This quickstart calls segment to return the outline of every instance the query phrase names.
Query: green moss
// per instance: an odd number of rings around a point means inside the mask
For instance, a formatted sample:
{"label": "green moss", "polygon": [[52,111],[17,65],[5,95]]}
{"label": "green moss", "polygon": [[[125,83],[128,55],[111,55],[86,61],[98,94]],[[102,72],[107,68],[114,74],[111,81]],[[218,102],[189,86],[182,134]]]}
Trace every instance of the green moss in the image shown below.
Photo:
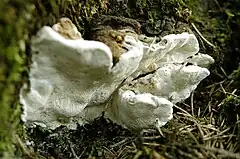
{"label": "green moss", "polygon": [[[239,127],[238,119],[239,121],[240,109],[240,98],[239,96],[235,96],[229,95],[231,96],[227,96],[224,102],[221,106],[220,108],[221,112],[221,114],[222,118],[226,117],[226,123],[227,121],[228,125],[232,126],[233,125],[238,125]],[[232,133],[236,133],[239,134],[240,132],[238,131],[240,131],[238,128],[237,130]]]}
{"label": "green moss", "polygon": [[137,0],[136,2],[136,6],[140,7],[138,8],[143,8],[147,7],[147,0]]}
{"label": "green moss", "polygon": [[22,72],[24,69],[24,64],[26,59],[24,45],[25,36],[28,32],[27,28],[28,22],[27,16],[31,14],[31,4],[29,3],[22,4],[21,1],[16,0],[7,2],[5,1],[0,4],[0,9],[2,14],[0,14],[0,59],[1,57],[0,66],[1,66],[0,73],[0,122],[1,120],[0,129],[0,156],[2,156],[4,152],[13,153],[14,148],[12,139],[13,139],[15,133],[20,120],[21,107],[18,103],[18,97],[19,87],[22,81]]}

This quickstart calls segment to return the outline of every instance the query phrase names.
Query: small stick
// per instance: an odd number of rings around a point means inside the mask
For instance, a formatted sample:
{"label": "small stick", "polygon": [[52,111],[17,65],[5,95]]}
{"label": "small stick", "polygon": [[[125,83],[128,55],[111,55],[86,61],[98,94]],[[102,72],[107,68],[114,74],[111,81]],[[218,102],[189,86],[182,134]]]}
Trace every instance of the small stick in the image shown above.
{"label": "small stick", "polygon": [[74,157],[74,159],[80,159],[75,152],[72,146],[72,144],[73,143],[69,142],[69,146]]}
{"label": "small stick", "polygon": [[15,135],[15,137],[17,141],[18,144],[23,151],[25,155],[29,157],[30,159],[34,159],[33,155],[32,157],[30,150],[29,152],[28,149],[27,149],[22,141],[18,135]]}
{"label": "small stick", "polygon": [[194,113],[194,107],[193,109],[194,101],[194,89],[193,92],[191,94],[191,106],[192,116],[194,117],[195,116]]}
{"label": "small stick", "polygon": [[191,23],[191,24],[195,30],[198,34],[203,40],[204,41],[209,45],[214,48],[215,48],[215,45],[214,45],[207,40],[200,32],[197,28],[194,23]]}

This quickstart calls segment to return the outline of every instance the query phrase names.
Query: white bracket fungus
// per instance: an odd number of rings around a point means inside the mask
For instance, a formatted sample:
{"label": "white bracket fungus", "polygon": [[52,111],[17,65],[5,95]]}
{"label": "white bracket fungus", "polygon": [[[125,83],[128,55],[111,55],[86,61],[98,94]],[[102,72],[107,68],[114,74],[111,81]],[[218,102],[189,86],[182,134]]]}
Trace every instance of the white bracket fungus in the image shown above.
{"label": "white bracket fungus", "polygon": [[[111,51],[107,45],[98,41],[91,41],[82,39],[80,33],[76,31],[76,27],[70,22],[72,27],[63,28],[69,32],[62,32],[60,27],[56,25],[52,28],[47,26],[43,27],[32,40],[31,48],[32,54],[32,63],[30,69],[30,89],[23,87],[20,94],[20,101],[24,107],[24,112],[21,118],[28,123],[37,124],[53,129],[61,125],[65,125],[72,129],[76,129],[76,123],[83,124],[91,121],[105,112],[106,117],[127,128],[134,130],[154,127],[157,121],[157,126],[164,126],[172,117],[173,110],[172,105],[189,97],[191,92],[195,89],[200,82],[210,74],[207,68],[202,69],[215,61],[208,55],[198,54],[199,48],[196,37],[192,34],[185,33],[165,36],[159,43],[155,43],[154,38],[149,43],[139,40],[138,35],[126,35],[123,45],[126,50],[120,57],[118,62],[114,65]],[[186,62],[194,64],[185,66]],[[64,19],[66,23],[70,23],[68,19]],[[73,31],[73,36],[71,33],[71,28]]]}

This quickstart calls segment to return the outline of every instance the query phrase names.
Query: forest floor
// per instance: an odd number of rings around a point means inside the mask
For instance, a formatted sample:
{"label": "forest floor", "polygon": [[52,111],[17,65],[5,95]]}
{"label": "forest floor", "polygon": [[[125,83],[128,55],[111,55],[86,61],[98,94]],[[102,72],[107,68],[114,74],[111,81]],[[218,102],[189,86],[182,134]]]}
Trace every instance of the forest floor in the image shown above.
{"label": "forest floor", "polygon": [[[215,60],[215,64],[210,67],[211,75],[201,83],[188,100],[174,107],[174,117],[170,122],[159,130],[143,133],[142,136],[138,136],[119,126],[101,117],[97,119],[92,123],[80,127],[76,130],[69,130],[65,127],[60,127],[52,131],[44,130],[38,127],[34,129],[27,129],[28,138],[22,142],[29,145],[25,151],[27,157],[33,158],[33,152],[45,157],[50,158],[62,159],[67,158],[105,158],[109,159],[116,158],[131,158],[138,159],[143,158],[168,159],[202,159],[211,158],[215,159],[230,158],[240,159],[240,89],[240,68],[239,64],[240,60],[240,10],[240,2],[237,0],[231,0],[227,2],[220,0],[206,1],[208,0],[188,0],[171,3],[160,3],[160,1],[149,0],[145,1],[135,1],[132,4],[127,1],[119,1],[109,0],[107,4],[108,14],[138,19],[143,27],[142,33],[151,36],[155,36],[151,30],[158,29],[149,27],[150,23],[154,23],[160,19],[164,14],[169,15],[174,13],[174,17],[187,24],[198,38],[200,45],[200,52],[211,55]],[[165,11],[158,14],[155,10]],[[134,9],[129,10],[129,5]],[[121,10],[127,10],[122,13]],[[167,9],[174,8],[174,10]]]}

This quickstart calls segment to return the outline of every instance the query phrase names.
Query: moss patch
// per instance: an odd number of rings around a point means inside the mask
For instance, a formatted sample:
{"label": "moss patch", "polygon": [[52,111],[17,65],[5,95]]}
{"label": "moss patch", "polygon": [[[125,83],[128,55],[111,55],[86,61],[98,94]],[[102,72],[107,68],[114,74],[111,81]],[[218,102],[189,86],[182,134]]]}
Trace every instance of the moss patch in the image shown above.
{"label": "moss patch", "polygon": [[22,83],[22,73],[25,68],[24,64],[26,59],[25,52],[25,41],[28,37],[28,22],[31,17],[32,7],[30,3],[25,3],[24,5],[19,1],[16,0],[7,2],[8,1],[1,2],[0,7],[1,12],[0,17],[0,53],[0,103],[0,122],[1,120],[0,129],[0,156],[2,156],[4,152],[9,152],[12,154],[14,148],[12,144],[12,140],[16,132],[16,129],[19,123],[20,119],[21,108],[18,102],[19,98],[18,97],[20,84]]}

